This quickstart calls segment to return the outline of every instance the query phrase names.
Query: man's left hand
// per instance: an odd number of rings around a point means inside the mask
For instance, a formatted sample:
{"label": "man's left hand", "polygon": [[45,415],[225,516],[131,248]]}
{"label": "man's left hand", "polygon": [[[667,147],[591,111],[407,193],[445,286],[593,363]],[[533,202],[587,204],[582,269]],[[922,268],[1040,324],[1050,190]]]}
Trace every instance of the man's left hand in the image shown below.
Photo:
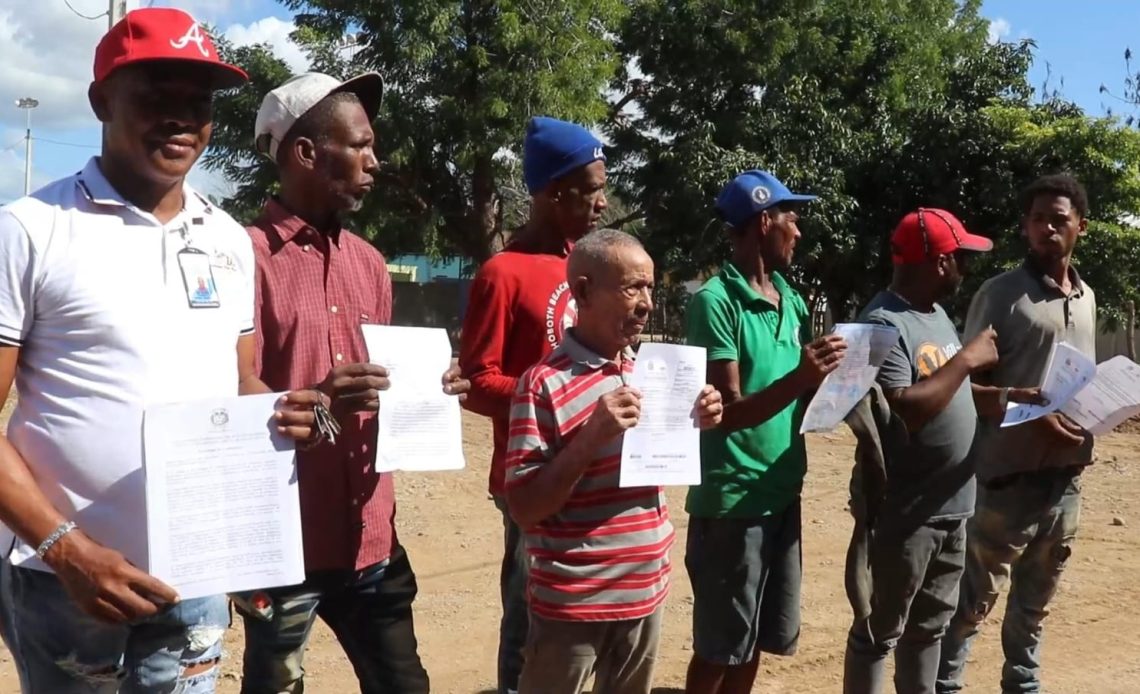
{"label": "man's left hand", "polygon": [[466,400],[468,391],[470,390],[471,384],[469,380],[463,377],[462,373],[457,364],[449,368],[442,377],[443,389],[446,394],[457,396],[460,402]]}
{"label": "man's left hand", "polygon": [[720,423],[723,412],[722,396],[714,386],[708,384],[701,390],[697,403],[696,410],[699,428],[703,430],[716,428]]}
{"label": "man's left hand", "polygon": [[278,403],[278,408],[274,416],[278,433],[296,441],[302,442],[309,441],[315,437],[317,433],[316,419],[312,409],[318,404],[330,405],[328,397],[314,389],[292,391],[284,395]]}
{"label": "man's left hand", "polygon": [[1039,387],[1033,388],[1010,388],[1007,393],[1007,402],[1044,406],[1048,405],[1048,400],[1041,392]]}

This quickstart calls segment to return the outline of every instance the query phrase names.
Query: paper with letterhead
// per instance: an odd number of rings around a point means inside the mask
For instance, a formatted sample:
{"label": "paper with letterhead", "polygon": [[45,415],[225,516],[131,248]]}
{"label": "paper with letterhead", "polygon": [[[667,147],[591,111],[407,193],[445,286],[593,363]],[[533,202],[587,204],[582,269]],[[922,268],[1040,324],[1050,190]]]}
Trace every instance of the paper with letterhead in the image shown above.
{"label": "paper with letterhead", "polygon": [[639,424],[624,433],[620,466],[620,487],[679,485],[697,485],[701,483],[700,436],[696,418],[696,405],[706,381],[706,349],[701,347],[644,342],[640,347],[628,385],[641,391]]}
{"label": "paper with letterhead", "polygon": [[273,417],[281,393],[154,405],[145,410],[143,438],[149,560],[148,572],[177,590],[182,600],[234,592],[298,584],[305,579],[299,499],[293,443],[277,433]]}
{"label": "paper with letterhead", "polygon": [[457,397],[443,392],[442,376],[451,364],[452,348],[446,330],[439,328],[431,328],[366,325],[362,327],[370,362],[385,367],[389,373],[390,388],[380,394],[375,468],[378,472],[456,470],[465,468],[460,407]]}
{"label": "paper with letterhead", "polygon": [[1059,342],[1054,345],[1041,388],[1041,394],[1047,400],[1045,405],[1009,403],[1001,427],[1013,426],[1037,419],[1063,408],[1092,381],[1098,370],[1095,362],[1068,343]]}
{"label": "paper with letterhead", "polygon": [[1124,356],[1118,356],[1097,365],[1095,377],[1071,399],[1060,408],[1060,412],[1093,435],[1099,435],[1111,432],[1114,428],[1140,413],[1140,366]]}
{"label": "paper with letterhead", "polygon": [[880,367],[892,348],[899,341],[899,331],[896,327],[870,324],[845,324],[836,324],[833,333],[844,338],[847,345],[847,351],[835,370],[826,376],[805,411],[800,430],[801,434],[809,432],[828,432],[834,430],[869,391],[878,375]]}

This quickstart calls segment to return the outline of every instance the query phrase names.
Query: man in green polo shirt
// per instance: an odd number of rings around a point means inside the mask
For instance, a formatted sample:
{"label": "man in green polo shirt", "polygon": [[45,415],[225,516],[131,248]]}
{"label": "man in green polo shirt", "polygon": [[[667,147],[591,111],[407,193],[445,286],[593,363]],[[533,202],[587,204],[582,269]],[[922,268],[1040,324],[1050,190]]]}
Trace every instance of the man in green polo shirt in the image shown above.
{"label": "man in green polo shirt", "polygon": [[790,264],[799,235],[797,207],[815,197],[794,194],[770,173],[753,170],[738,175],[719,195],[716,209],[730,228],[732,259],[694,295],[687,312],[687,343],[707,348],[709,381],[721,391],[725,408],[720,429],[702,433],[702,485],[690,489],[686,507],[690,517],[685,563],[694,589],[694,656],[688,668],[687,694],[748,694],[755,680],[761,651],[788,656],[795,651],[800,627],[800,494],[806,470],[806,443],[799,433],[803,398],[837,367],[847,347],[841,337],[830,336],[811,342],[809,313],[802,298],[779,273]]}

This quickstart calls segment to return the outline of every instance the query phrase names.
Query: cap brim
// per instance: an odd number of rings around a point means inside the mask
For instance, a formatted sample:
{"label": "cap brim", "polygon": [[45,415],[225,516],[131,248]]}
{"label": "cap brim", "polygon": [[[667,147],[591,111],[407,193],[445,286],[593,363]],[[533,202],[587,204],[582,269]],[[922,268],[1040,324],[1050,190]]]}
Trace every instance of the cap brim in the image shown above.
{"label": "cap brim", "polygon": [[992,250],[994,245],[992,240],[984,237],[967,233],[961,240],[958,249],[975,252],[988,252]]}
{"label": "cap brim", "polygon": [[345,81],[329,93],[348,92],[354,94],[360,101],[370,121],[375,119],[380,109],[384,88],[384,83],[380,74],[376,72],[369,72],[357,76]]}
{"label": "cap brim", "polygon": [[162,57],[164,58],[144,58],[127,61],[115,66],[103,79],[107,79],[110,75],[119,70],[130,65],[160,64],[187,66],[199,69],[210,76],[210,84],[212,89],[223,90],[239,87],[247,83],[249,79],[247,73],[238,67],[222,62],[206,59],[199,59],[191,57],[179,58]]}
{"label": "cap brim", "polygon": [[817,196],[802,194],[790,194],[778,198],[769,200],[764,206],[757,211],[763,211],[779,205],[791,203],[796,204],[809,202],[818,199]]}

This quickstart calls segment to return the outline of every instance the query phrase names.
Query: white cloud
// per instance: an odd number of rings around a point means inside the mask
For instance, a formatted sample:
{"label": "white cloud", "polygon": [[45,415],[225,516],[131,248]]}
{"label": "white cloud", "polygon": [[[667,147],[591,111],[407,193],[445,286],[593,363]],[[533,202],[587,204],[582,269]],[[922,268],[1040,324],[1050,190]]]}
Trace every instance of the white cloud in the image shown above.
{"label": "white cloud", "polygon": [[[27,96],[35,97],[41,103],[32,116],[37,127],[70,128],[94,124],[94,118],[87,102],[87,87],[92,78],[94,47],[106,29],[106,19],[86,20],[72,13],[62,2],[19,3],[19,10],[9,4],[10,9],[0,10],[0,63],[4,68],[0,73],[0,126],[23,128],[24,114],[14,106],[15,99]],[[72,3],[77,11],[95,15],[107,5],[99,0],[76,0]]]}
{"label": "white cloud", "polygon": [[988,41],[991,43],[997,43],[1005,40],[1010,36],[1012,28],[1008,20],[1000,17],[990,21],[988,32]]}
{"label": "white cloud", "polygon": [[248,25],[234,24],[225,29],[224,34],[232,42],[237,45],[269,44],[276,55],[286,62],[294,73],[306,72],[310,64],[302,49],[289,37],[295,27],[292,22],[273,17],[266,17]]}

